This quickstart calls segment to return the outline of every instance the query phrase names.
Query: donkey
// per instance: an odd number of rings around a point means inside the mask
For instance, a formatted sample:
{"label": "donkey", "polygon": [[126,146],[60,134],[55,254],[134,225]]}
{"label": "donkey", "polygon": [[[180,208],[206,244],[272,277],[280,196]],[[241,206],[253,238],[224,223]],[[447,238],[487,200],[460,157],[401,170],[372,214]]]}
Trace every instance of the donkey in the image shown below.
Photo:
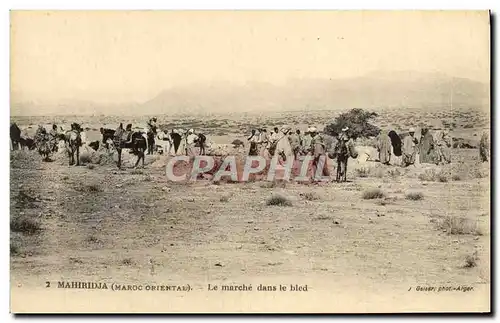
{"label": "donkey", "polygon": [[339,139],[336,144],[334,151],[334,156],[337,160],[337,164],[336,181],[339,182],[346,182],[347,180],[346,178],[348,161],[349,157],[356,158],[357,154],[355,151],[352,141],[344,139]]}
{"label": "donkey", "polygon": [[67,131],[65,135],[65,139],[66,149],[68,153],[69,161],[69,165],[75,165],[75,152],[76,154],[76,166],[80,165],[79,161],[80,153],[79,149],[82,144],[81,135],[82,129],[79,123],[71,123],[71,130]]}
{"label": "donkey", "polygon": [[142,159],[142,168],[144,168],[145,158],[145,153],[147,149],[147,140],[144,135],[144,133],[137,131],[139,132],[132,132],[130,136],[131,140],[127,142],[126,138],[120,137],[119,138],[115,137],[113,143],[118,154],[118,159],[117,164],[118,168],[121,168],[122,155],[122,151],[124,148],[128,148],[132,150],[131,153],[136,154],[138,157],[134,167],[137,168],[138,164]]}
{"label": "donkey", "polygon": [[198,135],[198,139],[195,140],[195,147],[200,147],[200,155],[205,155],[206,153],[205,149],[206,147],[206,137],[203,133],[199,133]]}

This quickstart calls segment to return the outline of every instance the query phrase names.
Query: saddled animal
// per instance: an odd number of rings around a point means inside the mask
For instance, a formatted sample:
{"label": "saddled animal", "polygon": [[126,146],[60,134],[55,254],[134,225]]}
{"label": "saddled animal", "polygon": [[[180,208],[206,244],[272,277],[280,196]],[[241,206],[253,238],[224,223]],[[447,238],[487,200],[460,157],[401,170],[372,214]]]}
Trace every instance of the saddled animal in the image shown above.
{"label": "saddled animal", "polygon": [[100,131],[100,132],[102,136],[102,144],[104,144],[107,150],[108,149],[109,149],[109,140],[113,141],[115,133],[115,131],[114,129],[102,128],[101,126]]}
{"label": "saddled animal", "polygon": [[21,131],[19,127],[18,127],[16,123],[11,123],[10,128],[10,137],[12,145],[12,149],[15,150],[19,148],[21,139]]}
{"label": "saddled animal", "polygon": [[337,165],[336,182],[347,182],[346,175],[347,173],[348,157],[357,158],[357,153],[354,148],[354,144],[353,144],[352,140],[338,140],[334,149],[334,153],[329,156],[332,158],[337,158]]}
{"label": "saddled animal", "polygon": [[140,161],[142,160],[142,168],[144,168],[145,158],[145,153],[147,149],[147,138],[145,133],[138,131],[130,133],[130,141],[123,137],[119,138],[115,137],[113,142],[116,150],[118,154],[118,160],[117,164],[118,168],[121,168],[122,154],[122,149],[131,149],[131,153],[135,154],[138,157],[134,167],[137,167]]}
{"label": "saddled animal", "polygon": [[67,131],[65,135],[65,139],[66,149],[68,153],[69,161],[69,165],[75,165],[75,153],[76,155],[76,166],[79,166],[80,158],[80,147],[82,143],[81,135],[82,129],[79,123],[71,123],[71,130]]}
{"label": "saddled animal", "polygon": [[205,155],[206,141],[206,137],[204,134],[200,133],[201,134],[197,134],[198,138],[199,139],[195,140],[195,147],[199,147],[200,149],[200,155]]}

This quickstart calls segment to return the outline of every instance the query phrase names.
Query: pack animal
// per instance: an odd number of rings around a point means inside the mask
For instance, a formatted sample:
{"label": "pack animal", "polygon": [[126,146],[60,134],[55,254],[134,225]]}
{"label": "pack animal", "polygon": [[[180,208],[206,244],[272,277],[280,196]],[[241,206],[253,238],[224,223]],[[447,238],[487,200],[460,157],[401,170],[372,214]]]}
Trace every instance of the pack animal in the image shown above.
{"label": "pack animal", "polygon": [[109,151],[109,143],[114,140],[113,139],[115,134],[115,130],[114,129],[102,128],[101,126],[100,131],[100,132],[102,136],[102,143]]}
{"label": "pack animal", "polygon": [[69,161],[69,165],[74,165],[76,160],[76,166],[80,166],[80,146],[82,145],[81,134],[82,130],[81,126],[77,123],[71,123],[71,130],[67,131],[65,135],[65,141],[66,149],[68,153]]}
{"label": "pack animal", "polygon": [[145,158],[145,153],[147,149],[147,139],[144,132],[137,131],[131,133],[131,139],[129,143],[125,138],[116,138],[115,136],[113,143],[116,150],[118,154],[118,159],[117,164],[118,168],[121,168],[122,157],[122,153],[123,149],[131,149],[131,153],[135,154],[138,157],[134,167],[136,168],[142,159],[142,168],[144,168]]}
{"label": "pack animal", "polygon": [[356,158],[358,154],[355,152],[351,142],[346,140],[341,139],[337,141],[332,158],[337,158],[337,163],[336,182],[347,182],[346,176],[347,172],[348,159],[349,157]]}
{"label": "pack animal", "polygon": [[206,154],[205,150],[206,146],[206,136],[203,134],[201,133],[197,135],[198,137],[198,138],[195,142],[195,147],[199,147],[200,149],[200,155],[204,155]]}

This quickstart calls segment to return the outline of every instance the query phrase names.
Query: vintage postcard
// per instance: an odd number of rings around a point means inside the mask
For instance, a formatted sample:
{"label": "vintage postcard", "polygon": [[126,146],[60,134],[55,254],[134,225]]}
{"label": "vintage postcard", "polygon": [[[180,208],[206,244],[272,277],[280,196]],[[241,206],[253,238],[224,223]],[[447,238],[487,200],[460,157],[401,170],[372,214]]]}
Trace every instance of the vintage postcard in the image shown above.
{"label": "vintage postcard", "polygon": [[11,313],[359,313],[490,312],[491,287],[490,218],[490,13],[486,11],[15,11],[10,13],[10,271]]}

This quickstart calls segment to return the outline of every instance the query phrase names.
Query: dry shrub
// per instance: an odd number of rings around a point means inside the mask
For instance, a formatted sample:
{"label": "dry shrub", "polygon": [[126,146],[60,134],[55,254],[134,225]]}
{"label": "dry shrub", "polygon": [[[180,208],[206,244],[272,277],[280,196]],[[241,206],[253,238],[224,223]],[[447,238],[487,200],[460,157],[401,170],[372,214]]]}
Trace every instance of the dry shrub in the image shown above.
{"label": "dry shrub", "polygon": [[79,184],[75,189],[80,192],[95,193],[102,192],[102,190],[98,184]]}
{"label": "dry shrub", "polygon": [[406,194],[405,198],[408,200],[414,200],[414,201],[418,200],[422,200],[424,197],[423,193],[421,192],[410,192]]}
{"label": "dry shrub", "polygon": [[370,173],[370,169],[366,167],[362,167],[362,168],[355,169],[355,170],[357,177],[359,177],[363,178],[368,177]]}
{"label": "dry shrub", "polygon": [[318,200],[320,199],[319,195],[317,193],[313,192],[307,192],[303,194],[301,194],[304,198],[305,199],[309,201]]}
{"label": "dry shrub", "polygon": [[140,169],[133,169],[131,172],[131,174],[136,175],[141,175],[145,173]]}
{"label": "dry shrub", "polygon": [[473,235],[478,236],[483,235],[479,228],[477,221],[473,221],[464,217],[447,216],[441,220],[437,222],[438,227],[440,230],[445,231],[452,235]]}
{"label": "dry shrub", "polygon": [[124,265],[129,266],[134,264],[134,262],[132,258],[127,258],[123,259],[121,263]]}
{"label": "dry shrub", "polygon": [[231,196],[229,195],[224,195],[220,197],[220,202],[228,202]]}
{"label": "dry shrub", "polygon": [[38,197],[34,197],[32,193],[21,189],[18,194],[15,198],[16,202],[17,205],[21,207],[34,208],[38,207],[39,206],[35,203],[39,201]]}
{"label": "dry shrub", "polygon": [[277,195],[277,194],[272,196],[267,200],[266,204],[270,206],[292,206],[292,202],[286,197],[282,195]]}
{"label": "dry shrub", "polygon": [[486,172],[481,169],[477,168],[473,168],[475,169],[470,170],[470,174],[472,178],[477,178],[475,179],[481,178],[485,178],[489,175]]}
{"label": "dry shrub", "polygon": [[375,199],[384,198],[385,196],[384,192],[381,189],[377,188],[373,188],[371,189],[365,190],[362,195],[362,198],[365,199]]}
{"label": "dry shrub", "polygon": [[13,232],[19,232],[32,235],[41,231],[41,226],[39,221],[26,217],[15,217],[11,219],[10,224],[10,230]]}
{"label": "dry shrub", "polygon": [[10,254],[11,256],[15,256],[20,254],[20,248],[19,244],[16,243],[11,241],[10,246]]}
{"label": "dry shrub", "polygon": [[276,179],[278,180],[268,181],[267,181],[261,184],[260,187],[263,188],[285,188],[288,181]]}
{"label": "dry shrub", "polygon": [[479,258],[476,250],[472,255],[467,255],[465,258],[465,264],[462,266],[465,268],[472,268],[477,266],[477,260],[479,260]]}
{"label": "dry shrub", "polygon": [[400,170],[396,168],[392,169],[389,169],[387,172],[388,175],[394,178],[397,177],[401,176],[402,174]]}
{"label": "dry shrub", "polygon": [[427,169],[417,177],[423,181],[446,182],[450,181],[449,180],[450,174],[444,171],[437,171],[434,169]]}
{"label": "dry shrub", "polygon": [[438,174],[437,178],[439,182],[446,182],[450,181],[448,179],[448,175],[443,173],[439,173],[441,174]]}

